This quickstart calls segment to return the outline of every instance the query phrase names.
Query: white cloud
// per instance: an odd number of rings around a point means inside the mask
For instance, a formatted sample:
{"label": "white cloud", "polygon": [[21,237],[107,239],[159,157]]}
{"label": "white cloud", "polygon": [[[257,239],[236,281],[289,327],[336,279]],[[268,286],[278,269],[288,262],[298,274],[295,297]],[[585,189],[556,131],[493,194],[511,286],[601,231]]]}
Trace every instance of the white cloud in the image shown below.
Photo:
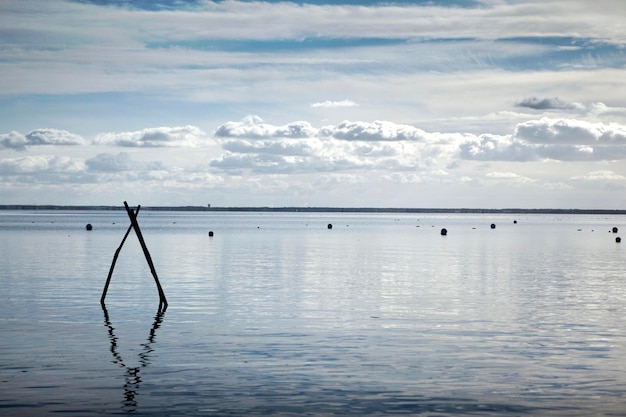
{"label": "white cloud", "polygon": [[38,155],[36,156],[26,156],[18,158],[10,158],[0,160],[0,173],[3,175],[17,175],[28,174],[51,173],[75,173],[84,170],[84,164],[80,161],[67,157],[61,157],[49,155]]}
{"label": "white cloud", "polygon": [[[214,169],[224,170],[231,175],[241,175],[246,172],[261,173],[336,172],[355,170],[370,170],[378,172],[398,172],[412,171],[427,172],[447,172],[451,169],[459,169],[460,161],[507,162],[527,163],[546,161],[584,162],[626,160],[626,146],[621,139],[622,126],[597,123],[584,123],[574,120],[560,120],[542,119],[519,123],[513,135],[504,135],[427,132],[413,126],[384,121],[367,122],[349,121],[316,129],[308,123],[300,122],[279,126],[266,123],[256,116],[250,116],[240,122],[230,122],[217,128],[222,136],[230,138],[221,142],[226,154],[211,160],[210,166]],[[286,136],[287,126],[306,126],[307,135]],[[520,176],[514,180],[518,184],[532,181],[527,177]],[[493,179],[502,172],[486,176]]]}
{"label": "white cloud", "polygon": [[[369,169],[379,171],[397,170],[401,171],[429,169],[450,160],[455,152],[455,141],[462,139],[464,135],[448,134],[428,134],[422,130],[411,126],[386,121],[368,122],[344,122],[337,126],[328,126],[318,129],[305,122],[296,122],[280,126],[264,123],[259,117],[249,116],[239,122],[230,122],[219,127],[215,134],[230,139],[221,141],[223,148],[227,153],[211,161],[210,167],[227,170],[232,174],[239,175],[247,170],[254,172],[334,172]],[[298,134],[290,135],[284,133],[294,131],[293,126],[298,126]],[[306,134],[299,134],[305,130]]]}
{"label": "white cloud", "polygon": [[480,135],[464,142],[459,145],[461,159],[485,161],[515,161],[519,162],[528,161],[532,161],[537,159],[536,148],[522,141],[516,140],[509,136],[485,135]]}
{"label": "white cloud", "polygon": [[539,120],[533,120],[523,123],[518,124],[514,133],[516,138],[525,140],[532,143],[555,144],[592,144],[596,143],[603,144],[626,144],[626,126],[614,124],[610,125],[599,123],[591,123],[583,120],[567,119],[557,119],[543,118]]}
{"label": "white cloud", "polygon": [[7,149],[24,150],[26,146],[49,145],[71,146],[84,145],[85,141],[82,137],[64,130],[45,128],[32,130],[24,136],[17,131],[12,131],[6,134],[0,134],[0,149],[6,148]]}
{"label": "white cloud", "polygon": [[29,145],[84,145],[85,141],[81,136],[71,133],[65,130],[46,128],[32,130],[25,135]]}
{"label": "white cloud", "polygon": [[95,144],[125,147],[192,147],[197,146],[201,139],[205,134],[202,130],[194,126],[185,126],[181,127],[167,127],[147,128],[139,131],[112,133],[105,133],[97,135],[94,141]]}
{"label": "white cloud", "polygon": [[530,108],[536,110],[584,110],[585,106],[581,103],[573,102],[566,102],[556,97],[552,98],[547,98],[529,97],[531,98],[526,98],[518,102],[515,106]]}
{"label": "white cloud", "polygon": [[285,155],[309,155],[313,154],[315,150],[322,147],[321,143],[318,139],[302,140],[294,140],[286,139],[278,141],[272,140],[259,140],[251,141],[244,139],[242,140],[233,140],[225,141],[222,146],[227,151],[238,153],[263,153]]}
{"label": "white cloud", "polygon": [[360,105],[359,104],[351,100],[334,101],[326,100],[327,101],[313,103],[312,102],[311,107],[316,108],[329,108],[350,107],[357,107]]}
{"label": "white cloud", "polygon": [[15,131],[10,132],[5,134],[0,134],[0,149],[5,149],[24,150],[26,145],[28,144],[28,140],[21,134]]}
{"label": "white cloud", "polygon": [[315,129],[307,122],[295,122],[280,126],[276,126],[264,123],[259,116],[250,115],[238,122],[228,122],[218,127],[215,132],[215,136],[221,138],[305,138],[317,136],[317,129]]}
{"label": "white cloud", "polygon": [[355,141],[423,141],[427,139],[427,134],[422,130],[412,126],[385,121],[366,122],[356,121],[345,121],[336,126],[326,126],[319,129],[312,127],[310,123],[301,121],[278,126],[265,123],[259,116],[248,116],[239,122],[229,122],[222,125],[215,131],[215,136],[227,138],[251,138],[255,139],[280,138],[309,138],[316,137]]}
{"label": "white cloud", "polygon": [[572,180],[581,181],[603,181],[601,182],[610,181],[615,181],[622,182],[626,183],[626,177],[609,170],[603,170],[599,171],[594,171],[583,175],[571,177]]}
{"label": "white cloud", "polygon": [[409,125],[398,124],[386,121],[364,122],[358,122],[345,121],[337,126],[330,126],[322,129],[321,135],[335,138],[345,140],[374,141],[424,141],[427,137],[426,133],[422,130]]}
{"label": "white cloud", "polygon": [[470,160],[491,161],[515,161],[519,162],[540,160],[577,161],[609,161],[626,159],[626,126],[613,124],[592,123],[578,120],[543,118],[539,120],[532,120],[518,124],[511,136],[483,135],[468,139],[459,145],[461,158]]}

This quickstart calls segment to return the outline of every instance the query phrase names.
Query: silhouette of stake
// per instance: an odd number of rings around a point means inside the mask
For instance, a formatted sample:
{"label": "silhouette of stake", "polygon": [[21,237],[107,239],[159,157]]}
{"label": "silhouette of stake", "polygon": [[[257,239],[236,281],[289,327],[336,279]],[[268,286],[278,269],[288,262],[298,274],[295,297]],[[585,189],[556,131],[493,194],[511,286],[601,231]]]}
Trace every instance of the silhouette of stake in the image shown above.
{"label": "silhouette of stake", "polygon": [[[125,241],[133,227],[132,223],[130,224],[121,242],[114,255],[110,268],[103,292],[100,301],[104,307],[104,302],[112,276],[115,265],[120,252],[125,242]],[[139,205],[134,213],[136,217],[140,209]]]}
{"label": "silhouette of stake", "polygon": [[134,212],[124,200],[124,205],[131,222],[131,223],[120,245],[116,251],[114,256],[100,302],[104,306],[104,302],[115,264],[120,251],[125,242],[126,239],[132,229],[134,229],[144,254],[157,287],[160,301],[159,306],[159,311],[167,309],[168,304],[166,298],[160,283],[149,252],[146,245],[142,234],[136,219],[140,209],[139,204]]}

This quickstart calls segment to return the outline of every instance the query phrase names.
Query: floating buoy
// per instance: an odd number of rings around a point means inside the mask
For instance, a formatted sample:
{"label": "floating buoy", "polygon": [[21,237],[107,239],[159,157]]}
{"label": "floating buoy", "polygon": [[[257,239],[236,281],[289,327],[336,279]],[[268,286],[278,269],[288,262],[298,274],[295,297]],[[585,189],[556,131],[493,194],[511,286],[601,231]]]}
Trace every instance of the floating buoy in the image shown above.
{"label": "floating buoy", "polygon": [[333,225],[329,223],[327,226],[328,229],[332,229],[333,227]]}
{"label": "floating buoy", "polygon": [[496,225],[492,223],[490,227],[492,228],[490,229],[495,229],[496,227]]}
{"label": "floating buoy", "polygon": [[516,224],[517,224],[517,220],[514,220],[513,223]]}
{"label": "floating buoy", "polygon": [[92,226],[91,224],[87,224],[86,226],[86,230],[91,231],[93,227]]}
{"label": "floating buoy", "polygon": [[209,231],[208,234],[209,237],[213,237],[214,236],[214,232],[213,231]]}
{"label": "floating buoy", "polygon": [[618,233],[618,229],[617,227],[613,227],[612,230],[613,233]]}
{"label": "floating buoy", "polygon": [[617,242],[615,243],[620,243],[621,242],[621,238],[620,237],[616,237],[615,241]]}
{"label": "floating buoy", "polygon": [[442,228],[440,233],[442,236],[446,236],[447,234],[447,230],[446,228]]}

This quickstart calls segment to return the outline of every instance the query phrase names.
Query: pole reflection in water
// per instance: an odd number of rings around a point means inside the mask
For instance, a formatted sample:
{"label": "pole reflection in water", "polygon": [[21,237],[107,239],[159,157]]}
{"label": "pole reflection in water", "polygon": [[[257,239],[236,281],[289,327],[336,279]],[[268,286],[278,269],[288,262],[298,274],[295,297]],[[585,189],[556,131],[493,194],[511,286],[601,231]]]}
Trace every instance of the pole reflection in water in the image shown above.
{"label": "pole reflection in water", "polygon": [[146,342],[141,344],[142,349],[138,355],[139,365],[134,367],[127,366],[118,350],[118,338],[115,334],[106,306],[101,304],[103,310],[105,327],[107,327],[110,341],[110,350],[113,357],[113,362],[125,369],[124,399],[122,403],[124,412],[135,412],[137,407],[137,402],[135,398],[138,393],[139,387],[142,381],[140,375],[140,369],[150,365],[150,356],[153,351],[152,345],[155,341],[156,331],[161,325],[166,308],[159,307],[156,314]]}

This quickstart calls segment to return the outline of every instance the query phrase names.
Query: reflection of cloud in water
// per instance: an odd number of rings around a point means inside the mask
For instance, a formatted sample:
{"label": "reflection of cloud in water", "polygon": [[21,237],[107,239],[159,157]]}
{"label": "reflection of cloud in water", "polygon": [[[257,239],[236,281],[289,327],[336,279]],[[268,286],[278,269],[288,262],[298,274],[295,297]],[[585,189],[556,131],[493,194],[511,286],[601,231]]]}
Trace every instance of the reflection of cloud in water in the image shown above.
{"label": "reflection of cloud in water", "polygon": [[101,303],[103,311],[105,325],[108,329],[110,344],[110,350],[113,357],[113,362],[125,369],[124,400],[122,403],[124,411],[131,412],[135,411],[137,407],[137,402],[135,398],[138,393],[139,387],[142,381],[140,375],[140,369],[147,366],[151,363],[150,356],[153,351],[152,345],[155,341],[156,331],[160,326],[166,309],[160,307],[156,314],[146,342],[141,344],[142,349],[138,355],[139,361],[139,366],[133,367],[127,366],[118,349],[118,338],[115,334],[115,329],[112,324],[107,310],[105,305]]}

